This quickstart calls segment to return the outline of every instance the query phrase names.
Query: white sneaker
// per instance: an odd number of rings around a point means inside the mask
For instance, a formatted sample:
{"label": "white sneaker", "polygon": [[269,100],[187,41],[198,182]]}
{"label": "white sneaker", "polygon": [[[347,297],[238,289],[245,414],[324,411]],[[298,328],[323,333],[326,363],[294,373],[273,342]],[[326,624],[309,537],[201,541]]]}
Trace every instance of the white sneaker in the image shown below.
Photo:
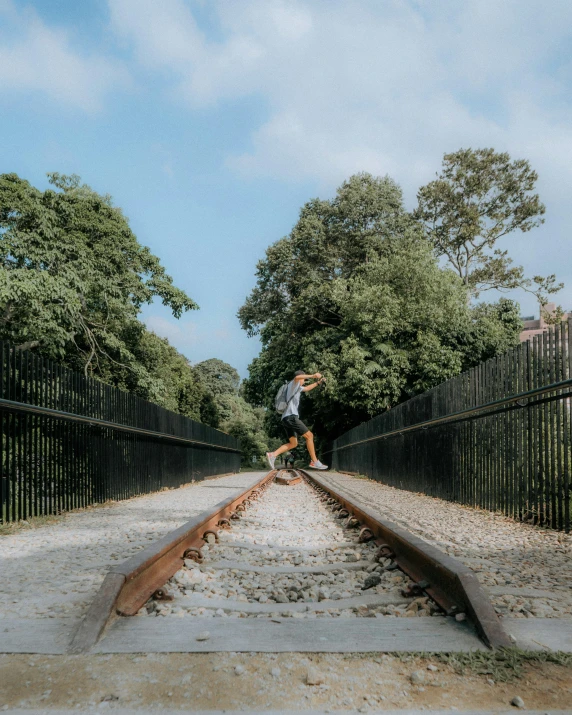
{"label": "white sneaker", "polygon": [[327,470],[328,466],[323,464],[318,460],[314,461],[311,461],[309,465],[310,468],[321,470]]}
{"label": "white sneaker", "polygon": [[271,454],[273,453],[267,452],[266,455],[267,459],[271,469],[274,469],[274,466],[276,457]]}

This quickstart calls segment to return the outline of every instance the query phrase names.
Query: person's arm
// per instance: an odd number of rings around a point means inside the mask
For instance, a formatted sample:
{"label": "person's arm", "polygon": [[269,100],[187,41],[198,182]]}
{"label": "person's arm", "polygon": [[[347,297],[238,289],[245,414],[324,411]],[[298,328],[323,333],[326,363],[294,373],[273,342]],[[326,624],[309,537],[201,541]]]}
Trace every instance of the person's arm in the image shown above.
{"label": "person's arm", "polygon": [[316,375],[310,377],[315,377],[319,379],[315,382],[309,385],[302,388],[302,391],[307,392],[313,390],[323,382],[323,378],[320,373],[316,373]]}
{"label": "person's arm", "polygon": [[316,374],[308,375],[300,375],[295,378],[296,379],[300,380],[313,379],[321,379],[322,377],[321,373],[314,373]]}

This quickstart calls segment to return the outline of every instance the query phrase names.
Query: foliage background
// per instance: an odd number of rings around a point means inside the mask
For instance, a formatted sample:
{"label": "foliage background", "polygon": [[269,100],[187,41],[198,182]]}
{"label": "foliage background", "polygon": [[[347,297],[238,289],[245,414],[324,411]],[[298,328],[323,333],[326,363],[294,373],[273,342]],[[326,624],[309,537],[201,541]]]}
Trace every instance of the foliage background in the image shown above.
{"label": "foliage background", "polygon": [[[496,302],[471,305],[465,281],[439,259],[420,221],[404,209],[401,188],[389,177],[378,178],[365,173],[355,175],[341,185],[332,201],[315,199],[305,204],[291,233],[270,246],[257,267],[257,284],[238,313],[243,327],[250,335],[261,335],[262,353],[250,364],[250,374],[244,385],[245,396],[253,404],[270,406],[277,387],[297,369],[325,373],[327,386],[304,397],[302,416],[324,441],[516,344],[521,327],[518,304],[504,297]],[[277,434],[278,420],[268,412],[268,429]]]}
{"label": "foliage background", "polygon": [[262,411],[247,404],[239,394],[239,376],[235,369],[219,360],[208,360],[195,367],[165,339],[148,330],[139,318],[142,305],[159,298],[175,317],[199,307],[188,295],[175,286],[156,256],[138,242],[121,210],[113,205],[111,197],[99,195],[75,176],[50,175],[51,189],[41,192],[15,174],[2,174],[0,178],[0,337],[21,349],[33,350],[111,385],[127,390],[168,409],[207,423],[239,438],[245,463],[250,463],[266,451],[266,436],[262,429]]}
{"label": "foliage background", "polygon": [[74,176],[50,175],[51,189],[41,192],[15,174],[0,175],[0,336],[21,348],[36,350],[74,369],[232,434],[240,440],[245,464],[261,462],[268,447],[277,445],[284,437],[272,402],[278,386],[298,369],[325,374],[326,386],[304,397],[302,416],[324,441],[516,344],[521,327],[518,304],[507,298],[475,304],[472,300],[484,289],[529,288],[542,298],[559,289],[554,277],[527,279],[519,266],[512,266],[507,251],[499,253],[494,245],[500,236],[517,230],[528,231],[541,223],[545,209],[534,189],[537,176],[525,160],[512,162],[507,154],[471,149],[445,155],[441,174],[418,192],[419,205],[413,213],[405,210],[401,188],[390,178],[361,173],[349,177],[330,200],[312,199],[305,204],[290,234],[271,245],[257,267],[256,285],[239,312],[240,323],[250,336],[259,335],[263,349],[250,365],[248,379],[241,385],[237,369],[214,357],[194,366],[163,338],[148,330],[139,318],[142,306],[159,299],[175,318],[199,307],[185,292],[176,287],[156,256],[139,243],[121,210]]}
{"label": "foliage background", "polygon": [[[265,453],[269,448],[269,439],[265,429],[265,409],[261,407],[254,407],[245,400],[241,389],[240,378],[236,369],[221,360],[215,358],[196,364],[195,369],[205,394],[201,411],[205,422],[230,434],[239,440],[242,451],[242,461],[245,466],[265,466]],[[270,440],[273,446],[277,440]]]}

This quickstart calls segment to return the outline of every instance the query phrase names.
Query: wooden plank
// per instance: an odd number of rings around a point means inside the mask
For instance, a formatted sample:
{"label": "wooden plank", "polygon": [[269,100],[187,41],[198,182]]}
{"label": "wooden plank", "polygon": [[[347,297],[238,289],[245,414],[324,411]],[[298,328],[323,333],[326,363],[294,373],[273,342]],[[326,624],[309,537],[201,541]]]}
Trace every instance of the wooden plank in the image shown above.
{"label": "wooden plank", "polygon": [[568,593],[561,590],[557,591],[552,591],[532,588],[505,586],[500,585],[498,586],[485,586],[485,591],[492,595],[499,596],[507,595],[525,598],[545,598],[557,600],[561,600],[565,596],[564,600],[568,601],[572,600],[572,592]]}
{"label": "wooden plank", "polygon": [[48,654],[59,655],[67,652],[78,623],[77,619],[40,618],[34,619],[22,619],[2,618],[0,622],[0,653],[21,654]]}
{"label": "wooden plank", "polygon": [[125,581],[125,576],[108,572],[85,617],[78,627],[70,647],[70,653],[82,653],[88,651],[100,636],[109,620],[115,603]]}
{"label": "wooden plank", "polygon": [[[222,652],[330,652],[334,653],[357,652],[463,652],[486,649],[472,628],[466,623],[458,623],[452,619],[438,618],[423,618],[409,619],[393,617],[372,618],[299,620],[283,619],[279,624],[270,620],[250,619],[216,619],[207,621],[200,618],[139,618],[121,619],[115,622],[93,651],[97,653]],[[208,640],[195,640],[206,631],[210,632]]]}
{"label": "wooden plank", "polygon": [[[244,715],[245,710],[195,710],[165,709],[161,708],[161,715],[187,715],[192,712],[192,715]],[[445,709],[422,709],[395,709],[370,712],[381,712],[385,715],[451,715],[451,708]],[[264,715],[327,715],[333,711],[329,708],[325,709],[312,708],[311,710],[271,709],[264,709]],[[136,709],[119,707],[114,704],[112,709],[113,715],[157,715],[157,708],[143,708],[138,706]],[[77,710],[61,709],[51,709],[25,709],[25,715],[71,715],[76,715]],[[572,711],[568,709],[545,709],[539,710],[526,710],[527,715],[572,715]],[[491,715],[491,710],[468,710],[462,709],[462,715]],[[24,711],[19,708],[15,709],[10,708],[2,712],[8,715],[23,715]],[[515,708],[509,710],[495,710],[493,715],[515,715]],[[337,715],[356,715],[356,710],[336,710]]]}
{"label": "wooden plank", "polygon": [[226,560],[222,560],[205,565],[205,569],[232,569],[256,573],[273,574],[301,573],[316,574],[322,574],[339,570],[361,570],[370,567],[375,562],[369,561],[347,562],[342,562],[317,566],[287,566],[281,567],[257,566],[242,562]]}
{"label": "wooden plank", "polygon": [[200,607],[212,609],[222,609],[226,612],[260,613],[293,612],[323,612],[330,609],[336,609],[341,610],[365,605],[369,607],[403,604],[411,602],[397,592],[382,594],[371,593],[344,599],[315,602],[271,603],[245,602],[222,598],[209,598],[200,594],[194,593],[187,596],[182,596],[177,599],[177,603],[185,608],[196,608]]}
{"label": "wooden plank", "polygon": [[521,618],[504,618],[503,623],[505,628],[515,639],[515,645],[524,650],[551,650],[572,653],[572,618]]}
{"label": "wooden plank", "polygon": [[[335,551],[345,548],[355,548],[359,545],[355,542],[336,542],[324,546],[314,547],[292,546],[281,546],[275,545],[271,546],[266,543],[262,544],[239,541],[232,541],[231,532],[223,532],[220,536],[220,542],[221,546],[258,551],[274,551],[289,552],[316,553],[328,550]],[[242,520],[248,524],[248,516]]]}
{"label": "wooden plank", "polygon": [[302,478],[298,476],[292,477],[288,477],[278,476],[275,480],[277,484],[288,486],[292,486],[298,484],[302,482]]}

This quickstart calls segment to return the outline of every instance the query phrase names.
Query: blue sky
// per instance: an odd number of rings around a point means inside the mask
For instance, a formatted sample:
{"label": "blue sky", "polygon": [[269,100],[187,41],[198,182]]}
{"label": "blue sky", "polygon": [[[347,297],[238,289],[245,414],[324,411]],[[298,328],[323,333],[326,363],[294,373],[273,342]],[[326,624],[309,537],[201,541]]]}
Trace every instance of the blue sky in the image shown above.
{"label": "blue sky", "polygon": [[[312,196],[330,197],[342,181],[357,170],[392,176],[402,185],[408,207],[413,207],[417,188],[434,177],[444,153],[463,147],[491,146],[529,160],[540,176],[538,190],[547,207],[546,225],[527,234],[515,234],[503,244],[529,275],[554,273],[567,284],[558,299],[566,309],[572,307],[572,272],[569,207],[572,189],[572,2],[561,0],[257,0],[0,0],[0,172],[14,171],[43,189],[47,172],[76,173],[99,192],[110,193],[126,213],[139,240],[157,254],[173,278],[202,308],[176,321],[159,304],[146,307],[142,317],[153,330],[166,337],[193,362],[216,356],[236,366],[243,375],[260,346],[241,331],[235,314],[254,284],[255,265],[268,245],[290,231],[301,205]],[[533,297],[515,292],[525,314],[537,313]]]}

